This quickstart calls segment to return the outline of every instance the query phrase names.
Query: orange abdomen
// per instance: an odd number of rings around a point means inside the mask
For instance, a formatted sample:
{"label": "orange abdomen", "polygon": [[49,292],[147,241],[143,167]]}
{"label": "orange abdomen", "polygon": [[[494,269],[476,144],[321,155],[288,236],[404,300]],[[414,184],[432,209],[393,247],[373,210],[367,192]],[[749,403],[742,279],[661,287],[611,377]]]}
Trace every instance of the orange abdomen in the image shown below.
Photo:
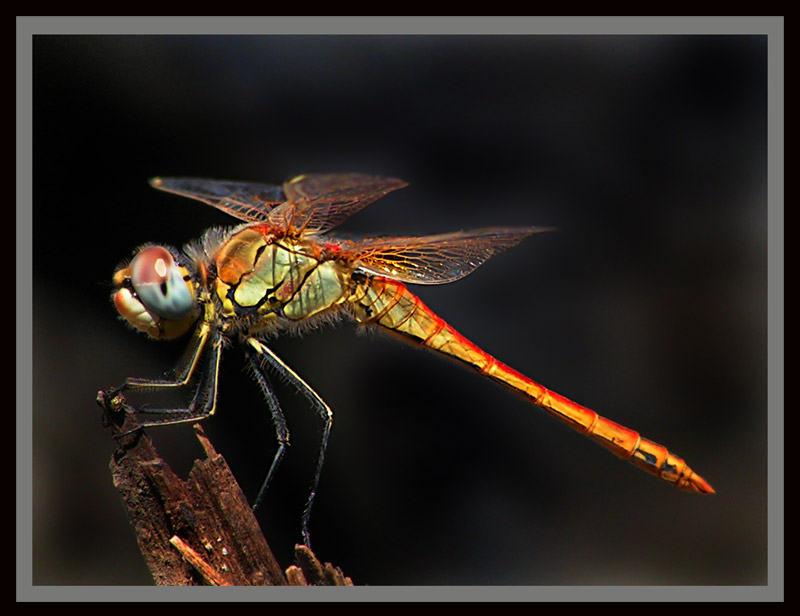
{"label": "orange abdomen", "polygon": [[597,413],[548,389],[502,363],[457,332],[431,310],[402,283],[375,276],[365,286],[360,286],[350,299],[357,320],[362,323],[378,325],[411,341],[459,360],[519,394],[550,413],[577,431],[590,437],[620,457],[628,460],[640,468],[682,489],[703,493],[714,493],[713,489],[680,458],[661,445],[642,437],[636,432],[601,416]]}

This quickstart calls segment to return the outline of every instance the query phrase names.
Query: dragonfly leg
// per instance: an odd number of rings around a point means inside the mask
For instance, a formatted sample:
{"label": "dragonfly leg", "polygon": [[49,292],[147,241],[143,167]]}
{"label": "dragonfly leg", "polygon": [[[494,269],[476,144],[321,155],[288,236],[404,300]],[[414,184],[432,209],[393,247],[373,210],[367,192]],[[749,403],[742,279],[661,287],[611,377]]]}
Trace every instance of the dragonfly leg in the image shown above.
{"label": "dragonfly leg", "polygon": [[[187,385],[194,374],[200,372],[200,378],[191,402],[184,408],[150,408],[125,405],[136,417],[137,427],[124,433],[116,435],[118,439],[144,427],[174,424],[202,420],[213,414],[216,407],[218,380],[222,346],[222,339],[219,333],[210,334],[206,332],[199,336],[176,370],[176,378],[171,380],[129,378],[117,392],[123,389],[146,389],[172,387],[179,387]],[[207,351],[207,357],[201,358],[203,351]],[[143,415],[151,416],[145,419]]]}
{"label": "dragonfly leg", "polygon": [[195,331],[188,347],[182,358],[174,370],[174,377],[170,379],[150,379],[129,377],[118,387],[108,392],[109,399],[126,390],[157,389],[161,388],[182,387],[187,385],[196,371],[201,356],[210,338],[210,326],[206,323],[202,323]]}
{"label": "dragonfly leg", "polygon": [[285,419],[277,398],[264,372],[260,360],[260,356],[253,351],[251,347],[247,347],[246,352],[255,379],[260,387],[270,409],[278,443],[278,447],[266,477],[254,502],[253,510],[257,510],[261,504],[267,489],[289,443],[289,432],[287,428]]}
{"label": "dragonfly leg", "polygon": [[324,421],[323,433],[313,481],[310,493],[306,503],[302,517],[302,535],[304,544],[310,547],[310,536],[308,528],[310,516],[316,495],[333,420],[333,414],[331,410],[318,394],[298,375],[267,347],[254,338],[248,337],[245,342],[269,365],[293,384],[309,401]]}

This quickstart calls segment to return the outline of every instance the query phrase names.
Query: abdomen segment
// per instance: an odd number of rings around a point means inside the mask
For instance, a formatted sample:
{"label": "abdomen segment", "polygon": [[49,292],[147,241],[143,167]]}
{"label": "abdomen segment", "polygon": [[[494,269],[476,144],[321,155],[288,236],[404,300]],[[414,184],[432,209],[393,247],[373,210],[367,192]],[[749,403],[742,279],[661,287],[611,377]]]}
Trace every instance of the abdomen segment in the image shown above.
{"label": "abdomen segment", "polygon": [[711,486],[690,468],[685,461],[659,444],[642,437],[636,432],[599,415],[595,412],[548,389],[500,362],[457,332],[431,310],[401,283],[375,276],[368,285],[359,287],[350,299],[357,321],[364,323],[374,324],[423,346],[457,359],[509,388],[550,413],[577,431],[590,437],[621,458],[628,460],[640,468],[682,489],[702,493],[713,493]]}

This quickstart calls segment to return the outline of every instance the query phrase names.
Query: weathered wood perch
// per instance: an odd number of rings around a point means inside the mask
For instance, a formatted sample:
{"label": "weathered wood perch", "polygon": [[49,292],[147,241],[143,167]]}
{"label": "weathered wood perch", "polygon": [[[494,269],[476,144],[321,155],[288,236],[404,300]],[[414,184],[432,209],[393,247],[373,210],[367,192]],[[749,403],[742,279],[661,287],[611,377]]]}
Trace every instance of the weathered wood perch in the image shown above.
{"label": "weathered wood perch", "polygon": [[119,442],[110,462],[114,485],[121,496],[147,565],[157,585],[338,585],[353,585],[352,581],[329,563],[322,564],[307,546],[295,545],[296,563],[284,572],[278,564],[243,493],[222,456],[217,453],[200,425],[195,423],[195,432],[206,454],[206,459],[196,460],[187,480],[181,480],[158,454],[150,438],[141,430],[130,431],[136,427],[133,418],[126,410],[124,399],[119,395],[113,398],[101,391],[96,399]]}

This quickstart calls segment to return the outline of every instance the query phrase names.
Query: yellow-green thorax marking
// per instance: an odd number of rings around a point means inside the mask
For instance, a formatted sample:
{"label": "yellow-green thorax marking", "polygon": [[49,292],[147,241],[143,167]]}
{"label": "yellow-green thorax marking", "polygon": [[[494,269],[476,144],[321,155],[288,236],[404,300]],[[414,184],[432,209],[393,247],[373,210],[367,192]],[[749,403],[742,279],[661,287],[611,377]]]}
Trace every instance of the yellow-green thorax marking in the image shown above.
{"label": "yellow-green thorax marking", "polygon": [[289,238],[276,238],[259,226],[246,228],[234,234],[220,249],[214,257],[217,270],[216,293],[222,304],[222,316],[226,318],[255,316],[257,326],[267,327],[282,316],[291,321],[301,321],[345,302],[351,291],[350,268],[325,255],[319,243]]}

